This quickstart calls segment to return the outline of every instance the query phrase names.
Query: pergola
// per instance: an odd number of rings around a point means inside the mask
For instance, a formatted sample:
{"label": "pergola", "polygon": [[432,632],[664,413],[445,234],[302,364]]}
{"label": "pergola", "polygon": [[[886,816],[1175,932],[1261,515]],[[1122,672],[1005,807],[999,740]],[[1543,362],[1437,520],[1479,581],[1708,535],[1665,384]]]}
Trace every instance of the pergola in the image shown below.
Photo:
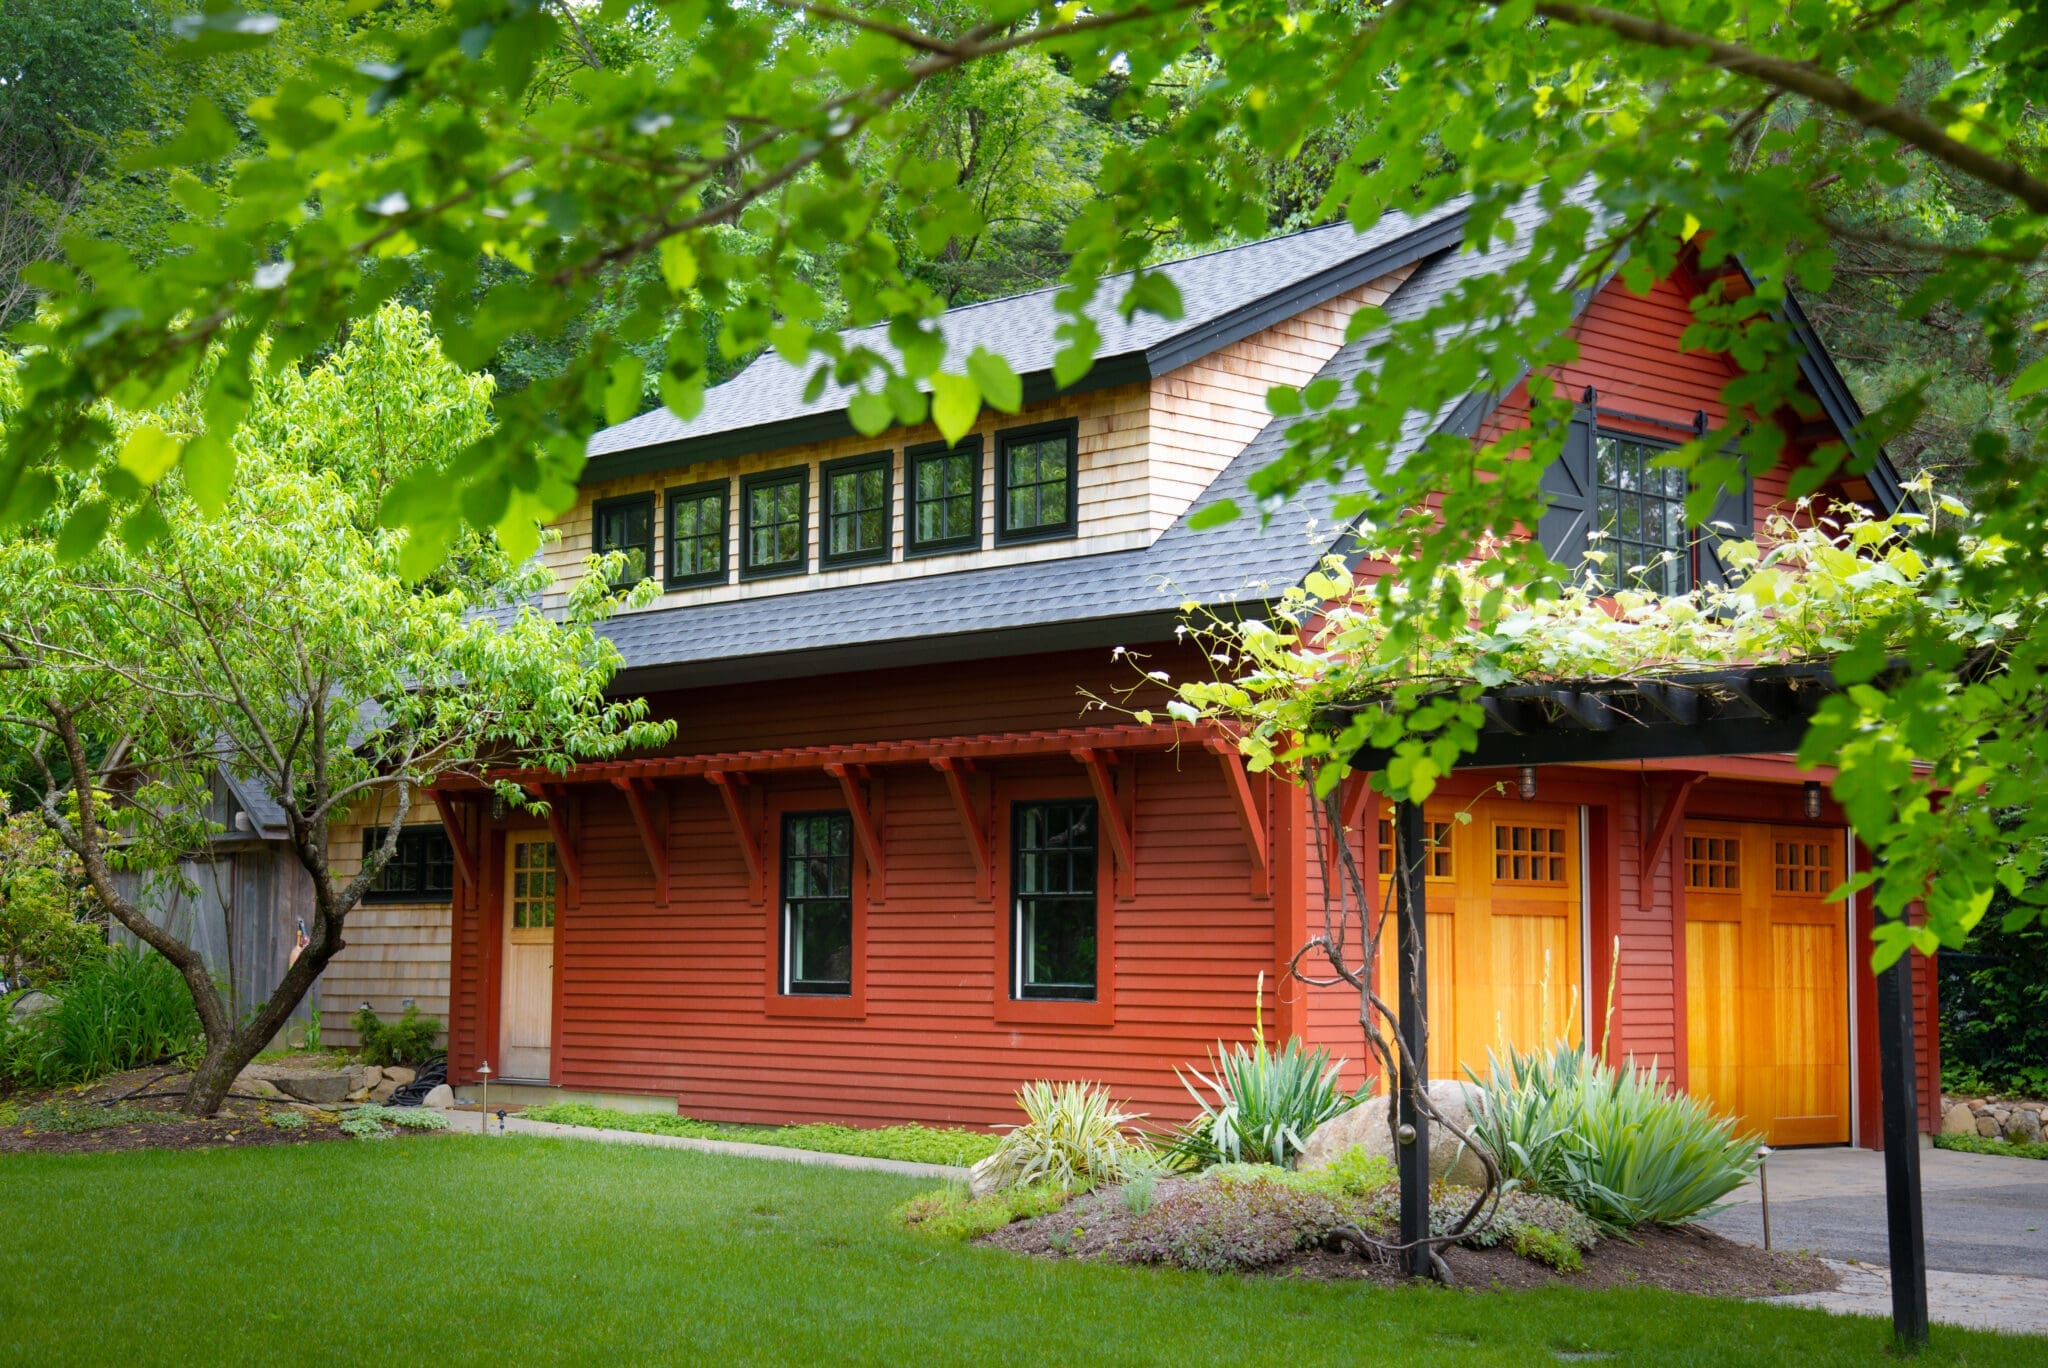
{"label": "pergola", "polygon": [[[1475,769],[1794,752],[1820,703],[1840,687],[1824,663],[1713,670],[1641,679],[1508,686],[1489,691],[1480,699],[1486,718],[1476,749],[1460,768]],[[1397,1080],[1398,1165],[1400,1177],[1400,1238],[1408,1273],[1429,1277],[1429,1146],[1427,1117],[1416,1101],[1427,1085],[1427,1050],[1425,827],[1421,804],[1402,800],[1394,809],[1399,1032],[1407,1061]],[[1928,1330],[1915,1071],[1915,1041],[1909,959],[1903,958],[1877,976],[1877,1009],[1894,1323],[1899,1338],[1924,1343]],[[1385,757],[1362,753],[1352,763],[1360,772],[1378,767]]]}

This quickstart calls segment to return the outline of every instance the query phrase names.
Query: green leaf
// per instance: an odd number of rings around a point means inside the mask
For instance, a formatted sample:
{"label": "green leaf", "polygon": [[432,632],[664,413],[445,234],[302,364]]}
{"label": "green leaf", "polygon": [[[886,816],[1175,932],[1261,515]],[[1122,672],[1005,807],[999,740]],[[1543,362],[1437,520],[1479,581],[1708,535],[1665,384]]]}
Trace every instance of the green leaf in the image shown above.
{"label": "green leaf", "polygon": [[848,405],[849,418],[858,432],[869,437],[878,435],[889,427],[893,420],[893,409],[886,395],[875,391],[861,391],[854,395]]}
{"label": "green leaf", "polygon": [[210,518],[218,517],[225,508],[234,480],[236,461],[232,446],[210,430],[196,437],[186,445],[182,454],[182,469],[186,488],[204,515]]}
{"label": "green leaf", "polygon": [[233,128],[212,99],[199,94],[190,102],[183,126],[178,134],[162,143],[131,156],[123,164],[127,170],[143,170],[176,165],[204,165],[224,157],[236,147],[238,140]]}
{"label": "green leaf", "polygon": [[981,392],[972,378],[941,372],[932,377],[932,417],[945,441],[950,445],[958,443],[971,429],[980,410]]}
{"label": "green leaf", "polygon": [[177,461],[181,453],[181,443],[153,423],[146,423],[131,430],[118,455],[118,465],[131,473],[145,485],[154,485]]}
{"label": "green leaf", "polygon": [[981,397],[990,405],[1006,413],[1016,413],[1022,405],[1021,382],[1005,358],[977,346],[966,359],[967,373],[979,389]]}
{"label": "green leaf", "polygon": [[605,394],[607,421],[612,424],[623,423],[639,413],[643,400],[644,363],[640,357],[629,353],[621,357],[609,368]]}
{"label": "green leaf", "polygon": [[688,238],[679,233],[663,239],[658,250],[659,265],[663,279],[674,293],[680,294],[694,286],[698,277],[698,264],[695,252]]}
{"label": "green leaf", "polygon": [[94,499],[78,506],[65,520],[57,536],[55,550],[60,563],[74,563],[90,553],[99,543],[109,525],[110,509],[104,500]]}
{"label": "green leaf", "polygon": [[1239,507],[1233,500],[1225,498],[1200,508],[1188,518],[1188,525],[1191,530],[1203,530],[1227,524],[1241,515]]}

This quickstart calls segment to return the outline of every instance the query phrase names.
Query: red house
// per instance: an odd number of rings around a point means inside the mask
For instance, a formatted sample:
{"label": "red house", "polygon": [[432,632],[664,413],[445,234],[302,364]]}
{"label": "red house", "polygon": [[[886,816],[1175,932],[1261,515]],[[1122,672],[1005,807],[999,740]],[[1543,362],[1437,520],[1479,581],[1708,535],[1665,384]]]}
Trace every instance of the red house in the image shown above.
{"label": "red house", "polygon": [[[1357,374],[1367,344],[1342,344],[1349,313],[1372,301],[1398,321],[1501,261],[1464,252],[1456,207],[1422,218],[1310,231],[1170,264],[1187,316],[1120,321],[1105,304],[1101,359],[1078,386],[1056,389],[1051,291],[957,308],[943,320],[949,346],[1000,350],[1026,380],[1022,414],[988,416],[950,448],[929,426],[859,437],[838,390],[807,398],[804,373],[767,354],[713,392],[691,423],[659,410],[599,434],[555,557],[565,577],[594,549],[626,548],[665,592],[607,628],[627,660],[618,683],[679,723],[673,750],[534,783],[553,803],[549,820],[494,816],[479,797],[446,804],[457,869],[449,919],[451,1071],[573,1094],[634,1095],[709,1120],[1002,1123],[1029,1078],[1096,1078],[1161,1122],[1192,1110],[1172,1069],[1251,1031],[1255,979],[1266,973],[1266,1022],[1363,1062],[1353,1002],[1283,981],[1279,970],[1320,917],[1306,798],[1284,782],[1246,772],[1230,750],[1083,709],[1083,693],[1129,684],[1127,651],[1172,658],[1180,602],[1252,604],[1300,579],[1336,540],[1319,491],[1272,521],[1190,531],[1191,511],[1244,489],[1283,438],[1262,399],[1269,384]],[[1430,872],[1432,1070],[1483,1063],[1488,1045],[1598,1035],[1610,990],[1616,1007],[1609,1050],[1650,1059],[1782,1144],[1877,1143],[1878,1121],[1867,909],[1823,900],[1861,854],[1840,813],[1783,754],[1710,760],[1546,765],[1533,798],[1486,796],[1462,827],[1446,814],[1502,777],[1475,771],[1448,785]],[[1563,553],[1592,526],[1649,551],[1682,550],[1669,589],[1717,571],[1682,518],[1683,486],[1644,462],[1717,413],[1731,361],[1679,348],[1696,282],[1681,273],[1642,297],[1613,282],[1585,301],[1577,325],[1583,359],[1560,378],[1587,399],[1544,534]],[[1833,430],[1858,420],[1845,384],[1795,312],[1808,381]],[[1931,979],[1920,965],[1922,1098],[1937,1103]],[[1782,468],[1718,514],[1745,526],[1783,499]],[[1899,482],[1883,465],[1828,492],[1891,509]],[[1366,859],[1377,855],[1378,815],[1358,807],[1352,833]]]}

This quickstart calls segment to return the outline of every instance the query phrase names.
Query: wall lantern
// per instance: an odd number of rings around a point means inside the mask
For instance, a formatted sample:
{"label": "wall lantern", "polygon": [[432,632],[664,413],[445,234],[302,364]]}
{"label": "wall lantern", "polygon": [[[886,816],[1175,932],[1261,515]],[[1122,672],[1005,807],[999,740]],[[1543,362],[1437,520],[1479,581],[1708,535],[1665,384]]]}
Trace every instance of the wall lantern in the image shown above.
{"label": "wall lantern", "polygon": [[1807,781],[1804,786],[1804,815],[1811,820],[1818,820],[1822,814],[1822,785],[1816,781]]}
{"label": "wall lantern", "polygon": [[1537,774],[1536,767],[1532,765],[1525,765],[1520,768],[1518,788],[1519,797],[1524,801],[1533,801],[1537,793]]}
{"label": "wall lantern", "polygon": [[506,820],[509,811],[507,801],[502,794],[494,793],[490,803],[490,817],[495,822],[502,822]]}

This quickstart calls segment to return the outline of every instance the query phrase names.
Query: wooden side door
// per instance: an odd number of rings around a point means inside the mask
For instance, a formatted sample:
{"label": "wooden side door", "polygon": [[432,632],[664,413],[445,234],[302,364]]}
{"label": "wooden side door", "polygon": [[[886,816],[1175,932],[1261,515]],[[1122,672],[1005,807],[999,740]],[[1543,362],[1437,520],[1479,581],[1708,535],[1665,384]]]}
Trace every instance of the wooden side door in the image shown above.
{"label": "wooden side door", "polygon": [[1840,830],[1741,823],[1687,822],[1683,851],[1686,909],[1688,1049],[1688,1089],[1760,1132],[1771,1145],[1846,1144],[1849,1134],[1849,1058],[1845,906],[1826,899],[1843,875],[1844,840]]}
{"label": "wooden side door", "polygon": [[[1490,1051],[1547,1049],[1561,1040],[1580,1040],[1582,878],[1578,811],[1574,806],[1486,799],[1467,808],[1455,803],[1425,805],[1425,819],[1431,843],[1426,892],[1429,913],[1426,963],[1431,1021],[1429,1070],[1432,1077],[1463,1079],[1467,1069],[1484,1078]],[[1381,959],[1382,997],[1395,1001],[1395,936],[1388,916]],[[1381,870],[1391,869],[1391,822],[1381,822]]]}
{"label": "wooden side door", "polygon": [[556,903],[556,854],[553,842],[545,837],[516,834],[507,839],[504,924],[503,971],[500,1002],[500,1078],[548,1080],[551,1064],[552,997]]}

